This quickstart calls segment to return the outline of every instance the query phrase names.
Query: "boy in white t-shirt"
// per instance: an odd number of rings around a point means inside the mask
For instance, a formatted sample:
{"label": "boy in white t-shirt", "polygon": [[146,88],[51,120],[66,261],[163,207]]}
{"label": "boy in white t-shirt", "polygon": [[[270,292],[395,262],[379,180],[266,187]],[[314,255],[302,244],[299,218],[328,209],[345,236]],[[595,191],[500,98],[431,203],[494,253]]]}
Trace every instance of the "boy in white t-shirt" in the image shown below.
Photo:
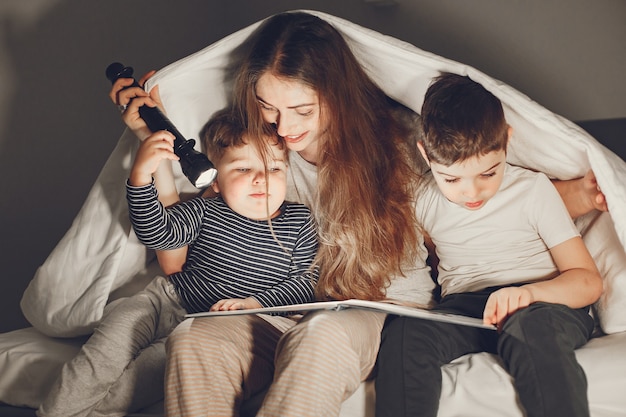
{"label": "boy in white t-shirt", "polygon": [[390,319],[385,327],[378,362],[376,416],[436,416],[441,392],[441,366],[465,354],[484,351],[498,354],[514,380],[519,399],[528,416],[589,416],[586,379],[573,351],[587,342],[595,326],[588,309],[602,293],[602,280],[594,263],[556,190],[546,175],[506,164],[506,149],[512,130],[506,122],[500,101],[481,85],[464,76],[443,73],[428,89],[422,110],[424,137],[417,146],[431,169],[417,198],[416,213],[429,247],[438,260],[438,279],[443,297],[436,309],[481,318],[488,324],[498,325],[498,332],[476,328],[402,317]]}

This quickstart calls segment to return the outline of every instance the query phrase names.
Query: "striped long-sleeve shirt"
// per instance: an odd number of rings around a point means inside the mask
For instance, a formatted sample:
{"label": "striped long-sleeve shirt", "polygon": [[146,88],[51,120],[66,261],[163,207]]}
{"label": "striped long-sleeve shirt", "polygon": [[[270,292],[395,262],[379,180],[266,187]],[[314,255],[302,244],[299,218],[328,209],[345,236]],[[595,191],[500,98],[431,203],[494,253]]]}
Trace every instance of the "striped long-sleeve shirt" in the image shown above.
{"label": "striped long-sleeve shirt", "polygon": [[280,215],[271,220],[271,228],[266,220],[251,220],[232,211],[221,198],[196,198],[166,209],[159,203],[154,184],[141,187],[126,186],[131,223],[139,240],[149,248],[163,250],[189,245],[187,260],[182,271],[169,276],[177,291],[186,310],[190,313],[206,311],[220,299],[253,297],[264,307],[314,301],[313,289],[318,277],[317,270],[311,267],[318,245],[314,221],[309,209],[305,205],[286,203],[282,205]]}

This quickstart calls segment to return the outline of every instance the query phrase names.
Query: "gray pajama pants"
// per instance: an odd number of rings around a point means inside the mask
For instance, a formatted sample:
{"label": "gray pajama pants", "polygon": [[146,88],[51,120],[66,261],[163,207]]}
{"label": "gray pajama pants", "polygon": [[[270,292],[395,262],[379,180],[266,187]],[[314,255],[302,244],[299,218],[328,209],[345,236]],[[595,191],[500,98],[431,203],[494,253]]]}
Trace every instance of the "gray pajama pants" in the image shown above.
{"label": "gray pajama pants", "polygon": [[145,407],[163,398],[163,378],[165,366],[164,340],[182,320],[186,314],[172,285],[167,278],[157,277],[142,291],[123,301],[106,315],[74,359],[64,365],[48,396],[37,411],[39,417],[124,416],[129,412]]}

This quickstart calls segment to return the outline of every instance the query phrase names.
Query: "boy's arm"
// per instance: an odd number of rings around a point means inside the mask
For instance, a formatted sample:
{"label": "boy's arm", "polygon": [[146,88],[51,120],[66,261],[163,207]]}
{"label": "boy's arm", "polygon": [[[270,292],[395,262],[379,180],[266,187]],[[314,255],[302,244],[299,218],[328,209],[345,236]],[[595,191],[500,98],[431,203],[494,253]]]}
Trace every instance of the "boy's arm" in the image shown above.
{"label": "boy's arm", "polygon": [[253,296],[259,303],[265,307],[280,305],[284,305],[305,303],[314,301],[314,286],[316,285],[319,275],[318,267],[312,267],[317,252],[318,244],[317,230],[312,215],[309,216],[300,229],[297,240],[291,255],[291,261],[292,263],[289,276],[284,280],[270,289]]}
{"label": "boy's arm", "polygon": [[551,280],[524,285],[530,291],[533,302],[540,301],[563,304],[573,308],[581,308],[592,304],[598,300],[603,290],[602,278],[593,259],[587,249],[581,237],[574,237],[552,248],[550,252],[560,272],[558,276]]}
{"label": "boy's arm", "polygon": [[181,262],[177,265],[172,264],[172,268],[179,267],[175,272],[179,271],[185,259],[179,259],[181,254],[187,253],[177,250],[193,240],[198,226],[192,220],[201,221],[195,217],[201,209],[197,207],[199,203],[194,203],[193,206],[185,207],[178,205],[172,207],[170,213],[165,212],[164,204],[157,200],[158,196],[158,191],[153,183],[153,175],[161,163],[179,159],[173,152],[173,135],[165,131],[160,131],[151,135],[142,142],[139,147],[129,175],[127,191],[130,219],[138,239],[148,247],[158,250],[166,250],[177,249],[176,253],[179,257],[172,256],[171,260]]}
{"label": "boy's arm", "polygon": [[[199,195],[195,194],[180,195],[176,187],[174,177],[171,161],[163,160],[153,175],[155,184],[159,197],[159,201],[166,207],[170,207],[181,202]],[[163,272],[167,275],[182,271],[183,266],[187,259],[188,246],[175,249],[161,250],[155,250],[156,257]],[[201,195],[207,198],[216,196],[216,194],[210,186]]]}
{"label": "boy's arm", "polygon": [[[139,115],[138,109],[143,105],[153,106],[161,104],[157,85],[149,95],[141,88],[127,88],[133,80],[120,78],[113,86],[110,93],[111,100],[116,104],[128,103],[128,107],[122,115],[124,122],[135,134],[142,143],[152,134]],[[166,207],[179,203],[180,198],[175,184],[171,161],[163,160],[153,174],[155,185],[158,192],[160,202]],[[163,251],[159,250],[155,251],[157,259],[162,270],[167,275],[181,271],[187,256],[187,247]],[[151,71],[140,80],[141,86],[155,71]]]}
{"label": "boy's arm", "polygon": [[231,299],[221,300],[211,307],[211,311],[222,310],[233,310],[306,303],[314,301],[314,287],[317,282],[319,270],[312,266],[317,250],[318,242],[314,219],[310,215],[307,221],[300,230],[299,236],[291,256],[293,264],[288,277],[278,284],[267,290],[256,294],[245,299]]}
{"label": "boy's arm", "polygon": [[166,208],[179,203],[181,200],[180,196],[176,187],[173,170],[171,163],[171,161],[165,160],[159,164],[157,169],[153,174],[155,185],[159,195],[159,200]]}
{"label": "boy's arm", "polygon": [[317,283],[319,276],[319,271],[317,267],[313,266],[318,247],[318,236],[315,221],[310,213],[299,231],[298,237],[291,256],[292,263],[289,276],[279,284],[267,291],[255,295],[254,297],[258,302],[264,306],[284,305],[305,303],[315,301],[314,288]]}
{"label": "boy's arm", "polygon": [[[154,180],[160,202],[166,207],[177,204],[180,200],[176,187],[170,159],[174,159],[163,143],[173,144],[173,140],[166,134],[158,132],[142,139],[135,161],[131,170],[129,181],[132,185],[144,185]],[[155,251],[158,262],[164,274],[169,275],[181,271],[187,256],[187,246],[175,249]]]}
{"label": "boy's arm", "polygon": [[129,217],[135,234],[140,242],[150,249],[161,250],[168,250],[177,249],[190,244],[196,240],[201,229],[206,211],[206,204],[204,200],[199,198],[184,202],[166,209],[157,199],[157,192],[153,184],[141,186],[133,186],[130,180],[127,184],[127,196],[129,211]]}
{"label": "boy's arm", "polygon": [[555,180],[553,183],[559,193],[567,208],[570,215],[573,219],[590,212],[593,210],[607,211],[608,209],[605,197],[598,185],[594,173],[590,169],[583,178],[560,181]]}
{"label": "boy's arm", "polygon": [[[176,188],[171,162],[164,160],[159,165],[153,176],[156,188],[158,192],[160,202],[166,207],[179,203],[181,199]],[[155,253],[160,267],[165,275],[170,275],[174,273],[182,271],[183,266],[186,260],[189,247],[185,246],[177,249],[163,250],[156,250]]]}
{"label": "boy's arm", "polygon": [[602,279],[593,259],[585,246],[581,237],[574,237],[553,247],[550,251],[560,274],[553,279],[524,285],[520,287],[509,287],[494,292],[489,298],[486,304],[483,318],[485,323],[501,325],[505,319],[516,311],[536,302],[546,302],[566,305],[572,308],[581,308],[592,304],[597,301],[601,294],[603,289]]}

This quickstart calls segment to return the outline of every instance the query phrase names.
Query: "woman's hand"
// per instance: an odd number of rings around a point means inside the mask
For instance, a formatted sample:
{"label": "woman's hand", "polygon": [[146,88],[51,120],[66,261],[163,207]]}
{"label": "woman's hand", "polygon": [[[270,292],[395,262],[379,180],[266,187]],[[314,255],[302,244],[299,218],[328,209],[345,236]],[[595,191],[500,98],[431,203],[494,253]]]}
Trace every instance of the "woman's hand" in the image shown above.
{"label": "woman's hand", "polygon": [[596,210],[603,211],[608,211],[608,208],[605,196],[597,183],[595,175],[593,171],[589,170],[581,180],[582,195],[585,196],[588,202],[587,205],[590,209],[588,211]]}
{"label": "woman's hand", "polygon": [[257,300],[252,297],[250,297],[243,299],[224,299],[217,302],[209,309],[212,311],[219,311],[240,310],[258,308],[262,308],[262,306]]}
{"label": "woman's hand", "polygon": [[129,177],[129,184],[133,186],[142,186],[152,183],[152,174],[155,173],[162,160],[177,160],[180,158],[173,152],[174,140],[174,135],[166,131],[159,131],[147,137],[139,146]]}
{"label": "woman's hand", "polygon": [[[158,90],[158,86],[154,87],[149,94],[140,87],[130,87],[133,83],[133,79],[127,78],[120,78],[114,82],[110,91],[109,96],[113,103],[119,106],[127,106],[122,113],[122,119],[127,126],[133,131],[140,140],[144,140],[152,133],[147,127],[145,123],[139,114],[139,108],[144,105],[151,107],[161,106]],[[139,83],[142,87],[145,83],[156,71],[150,71],[139,80]]]}
{"label": "woman's hand", "polygon": [[608,208],[605,196],[598,185],[593,171],[589,170],[584,177],[571,180],[561,181],[553,181],[554,186],[556,187],[567,208],[570,215],[574,219],[595,210],[604,211],[608,211]]}

